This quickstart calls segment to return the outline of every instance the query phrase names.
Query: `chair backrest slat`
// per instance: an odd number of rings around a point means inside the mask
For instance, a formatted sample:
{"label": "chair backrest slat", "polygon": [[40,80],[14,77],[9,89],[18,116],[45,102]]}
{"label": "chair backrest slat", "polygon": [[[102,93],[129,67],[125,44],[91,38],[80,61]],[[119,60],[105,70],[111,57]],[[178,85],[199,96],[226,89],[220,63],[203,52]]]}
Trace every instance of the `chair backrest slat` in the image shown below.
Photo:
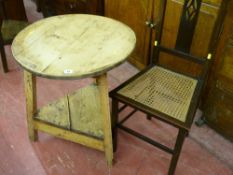
{"label": "chair backrest slat", "polygon": [[194,34],[199,13],[201,4],[201,0],[185,0],[184,2],[183,9],[180,22],[176,44],[175,48],[178,50],[189,53],[191,47]]}
{"label": "chair backrest slat", "polygon": [[179,56],[181,58],[192,61],[193,62],[199,64],[204,64],[207,60],[206,58],[202,58],[198,57],[195,56],[179,50],[168,48],[165,47],[161,45],[158,45],[157,48],[161,51],[171,54],[175,56]]}

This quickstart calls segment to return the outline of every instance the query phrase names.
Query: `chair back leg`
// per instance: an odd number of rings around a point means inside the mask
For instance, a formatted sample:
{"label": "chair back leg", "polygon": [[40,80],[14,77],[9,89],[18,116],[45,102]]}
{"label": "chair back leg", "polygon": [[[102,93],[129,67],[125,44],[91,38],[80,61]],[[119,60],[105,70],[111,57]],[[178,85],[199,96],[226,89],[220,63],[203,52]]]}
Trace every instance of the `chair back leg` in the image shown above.
{"label": "chair back leg", "polygon": [[3,70],[5,73],[8,72],[8,68],[7,63],[6,56],[5,52],[4,47],[1,43],[0,45],[1,58],[3,69]]}
{"label": "chair back leg", "polygon": [[147,119],[150,120],[152,119],[152,116],[148,114],[147,115]]}
{"label": "chair back leg", "polygon": [[117,148],[117,128],[116,124],[117,126],[118,116],[118,106],[119,102],[114,98],[112,98],[112,116],[111,114],[112,118],[112,130],[113,146],[113,152],[116,152]]}

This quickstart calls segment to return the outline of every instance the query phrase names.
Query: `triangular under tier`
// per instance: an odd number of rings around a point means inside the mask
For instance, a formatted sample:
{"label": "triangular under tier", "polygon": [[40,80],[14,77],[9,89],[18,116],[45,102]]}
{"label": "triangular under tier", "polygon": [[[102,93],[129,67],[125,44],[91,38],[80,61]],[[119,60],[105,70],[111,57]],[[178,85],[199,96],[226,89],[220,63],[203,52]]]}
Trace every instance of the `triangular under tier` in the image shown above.
{"label": "triangular under tier", "polygon": [[39,109],[35,117],[37,119],[56,126],[64,128],[69,130],[74,131],[99,138],[103,138],[103,118],[101,113],[100,104],[100,100],[99,91],[96,85],[91,85],[86,87],[82,88],[77,91],[62,98]]}

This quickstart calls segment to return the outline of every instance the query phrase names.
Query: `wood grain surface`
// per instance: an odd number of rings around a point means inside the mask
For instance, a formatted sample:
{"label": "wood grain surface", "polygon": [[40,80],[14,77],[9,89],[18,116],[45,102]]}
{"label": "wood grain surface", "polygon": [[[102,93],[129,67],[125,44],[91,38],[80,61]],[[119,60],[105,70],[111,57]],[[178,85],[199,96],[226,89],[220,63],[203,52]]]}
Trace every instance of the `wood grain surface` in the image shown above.
{"label": "wood grain surface", "polygon": [[76,15],[65,15],[48,18],[39,21],[31,25],[17,35],[12,45],[12,50],[14,57],[19,64],[30,72],[34,73],[38,75],[50,78],[70,79],[88,77],[88,76],[99,75],[103,73],[126,60],[126,59],[131,53],[135,47],[136,39],[134,32],[127,26],[122,23],[112,19],[104,17],[92,15],[74,14]]}
{"label": "wood grain surface", "polygon": [[36,119],[40,120],[58,127],[77,132],[86,134],[87,135],[103,139],[103,119],[101,109],[99,96],[99,92],[96,85],[90,85],[80,89],[64,97],[41,108],[35,116]]}
{"label": "wood grain surface", "polygon": [[[141,69],[145,68],[146,65],[148,65],[148,60],[150,49],[149,51],[150,43],[150,36],[152,31],[150,27],[149,27],[145,24],[146,20],[148,22],[152,21],[151,17],[153,12],[153,8],[155,7],[154,2],[153,0],[138,0],[136,4],[135,1],[129,0],[105,0],[105,15],[112,18],[119,20],[125,23],[131,27],[135,32],[137,37],[137,43],[134,52],[130,56],[129,60],[132,64]],[[121,12],[126,12],[124,13]]]}

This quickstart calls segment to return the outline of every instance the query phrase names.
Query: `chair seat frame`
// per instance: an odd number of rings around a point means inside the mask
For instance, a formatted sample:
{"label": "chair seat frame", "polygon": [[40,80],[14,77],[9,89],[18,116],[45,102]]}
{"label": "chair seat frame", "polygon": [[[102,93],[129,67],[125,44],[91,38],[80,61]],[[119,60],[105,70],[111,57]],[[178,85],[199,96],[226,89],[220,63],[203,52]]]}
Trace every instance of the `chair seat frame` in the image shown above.
{"label": "chair seat frame", "polygon": [[[121,129],[130,134],[154,146],[155,146],[172,155],[172,159],[170,165],[169,171],[169,175],[175,174],[174,173],[183,143],[190,130],[191,125],[198,106],[198,103],[200,99],[201,92],[203,88],[204,82],[202,79],[197,79],[197,84],[190,104],[191,108],[189,108],[186,121],[182,122],[167,115],[159,111],[142,104],[124,96],[118,93],[117,92],[125,86],[133,81],[148,71],[156,65],[152,65],[140,72],[128,80],[112,91],[110,92],[110,96],[112,99],[112,109],[113,131],[113,148],[115,152],[117,148],[117,128]],[[158,119],[175,127],[179,130],[174,148],[170,148],[144,135],[137,132],[130,128],[123,125],[136,111],[140,111],[145,113],[149,116],[148,119],[151,119],[151,117]],[[118,116],[120,112],[124,110],[128,106],[129,106],[135,109],[120,121],[118,121]],[[172,53],[181,55],[181,52],[174,52],[174,50],[166,48],[167,49],[163,49]],[[207,59],[202,59],[206,61],[206,65],[208,68],[209,62]],[[119,102],[125,104],[119,109]],[[201,62],[202,64],[202,60],[197,61],[194,58],[195,62]],[[187,56],[186,54],[182,54],[183,57]],[[160,46],[161,49],[165,47]],[[191,56],[192,58],[196,57]],[[207,76],[205,75],[203,78]]]}

